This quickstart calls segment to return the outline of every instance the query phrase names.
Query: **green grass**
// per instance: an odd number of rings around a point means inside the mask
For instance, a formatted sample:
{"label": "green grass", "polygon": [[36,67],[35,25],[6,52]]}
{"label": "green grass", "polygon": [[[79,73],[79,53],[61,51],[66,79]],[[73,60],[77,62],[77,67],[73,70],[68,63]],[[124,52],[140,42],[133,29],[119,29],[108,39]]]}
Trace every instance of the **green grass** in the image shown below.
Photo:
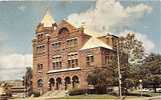
{"label": "green grass", "polygon": [[106,94],[100,95],[95,94],[91,94],[89,95],[82,95],[72,96],[68,96],[60,98],[58,99],[116,99],[119,97],[115,96],[114,96]]}
{"label": "green grass", "polygon": [[[155,96],[160,96],[161,94],[161,93],[148,92],[142,92],[142,94],[146,94],[152,96],[152,97]],[[139,91],[131,91],[131,93],[141,94],[140,93]]]}

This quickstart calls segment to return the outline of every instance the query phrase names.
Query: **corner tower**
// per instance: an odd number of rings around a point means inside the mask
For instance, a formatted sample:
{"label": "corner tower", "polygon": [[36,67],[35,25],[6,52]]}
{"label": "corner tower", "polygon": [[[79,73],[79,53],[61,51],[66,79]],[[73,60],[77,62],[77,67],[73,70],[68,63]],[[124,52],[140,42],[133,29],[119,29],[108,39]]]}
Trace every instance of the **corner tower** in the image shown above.
{"label": "corner tower", "polygon": [[48,77],[46,73],[48,72],[49,66],[49,60],[50,62],[49,55],[50,47],[49,47],[50,42],[51,34],[57,27],[57,25],[53,18],[49,12],[48,10],[45,15],[43,17],[41,21],[36,28],[35,33],[36,33],[34,39],[32,40],[33,52],[33,76],[32,80],[33,84],[33,90],[35,91],[39,91],[41,94],[47,91],[48,87]]}
{"label": "corner tower", "polygon": [[57,25],[55,21],[51,15],[49,11],[47,11],[45,15],[43,17],[41,21],[38,25],[36,29],[36,33],[46,32],[50,33],[54,30],[56,29]]}

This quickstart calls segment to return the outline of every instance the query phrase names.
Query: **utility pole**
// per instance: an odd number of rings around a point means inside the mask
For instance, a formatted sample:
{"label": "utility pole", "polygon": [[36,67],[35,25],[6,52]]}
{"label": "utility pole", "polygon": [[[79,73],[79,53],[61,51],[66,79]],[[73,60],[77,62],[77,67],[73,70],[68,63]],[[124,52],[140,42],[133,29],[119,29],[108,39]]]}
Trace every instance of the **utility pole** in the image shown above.
{"label": "utility pole", "polygon": [[119,51],[119,40],[118,38],[117,47],[117,58],[118,70],[118,74],[119,78],[118,76],[119,86],[119,92],[120,100],[122,98],[122,94],[121,83],[122,85],[121,81],[121,77],[120,64]]}

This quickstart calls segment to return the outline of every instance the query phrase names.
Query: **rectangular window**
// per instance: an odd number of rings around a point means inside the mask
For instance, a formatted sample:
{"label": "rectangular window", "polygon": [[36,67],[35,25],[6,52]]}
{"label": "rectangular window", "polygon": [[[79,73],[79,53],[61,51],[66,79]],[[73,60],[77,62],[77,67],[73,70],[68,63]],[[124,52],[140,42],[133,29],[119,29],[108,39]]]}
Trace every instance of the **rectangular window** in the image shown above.
{"label": "rectangular window", "polygon": [[75,46],[79,43],[78,42],[77,38],[70,38],[72,39],[67,39],[67,45],[70,46]]}
{"label": "rectangular window", "polygon": [[61,42],[56,42],[52,44],[53,48],[55,48],[56,49],[61,47]]}
{"label": "rectangular window", "polygon": [[37,33],[37,37],[38,41],[42,41],[44,37],[43,33],[39,33],[38,35]]}
{"label": "rectangular window", "polygon": [[39,71],[43,69],[43,64],[38,64],[37,67],[38,72]]}
{"label": "rectangular window", "polygon": [[73,67],[71,68],[78,67],[78,56],[77,52],[73,52],[73,53],[68,54],[68,68],[70,68]]}
{"label": "rectangular window", "polygon": [[112,59],[110,55],[108,54],[106,54],[105,57],[105,64],[109,64],[111,59]]}
{"label": "rectangular window", "polygon": [[40,53],[44,51],[45,49],[45,45],[39,45],[36,47],[37,53]]}
{"label": "rectangular window", "polygon": [[88,66],[89,65],[94,62],[94,56],[92,55],[89,56],[89,54],[86,58],[86,62]]}
{"label": "rectangular window", "polygon": [[62,67],[62,59],[60,55],[56,55],[58,56],[54,56],[53,59],[53,69],[61,69]]}

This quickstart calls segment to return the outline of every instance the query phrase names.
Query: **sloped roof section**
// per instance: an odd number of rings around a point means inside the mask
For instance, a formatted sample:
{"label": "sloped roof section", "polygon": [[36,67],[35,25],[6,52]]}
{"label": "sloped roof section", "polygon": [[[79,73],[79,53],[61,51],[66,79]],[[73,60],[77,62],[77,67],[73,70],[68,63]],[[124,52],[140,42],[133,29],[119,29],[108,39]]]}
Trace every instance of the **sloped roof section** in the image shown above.
{"label": "sloped roof section", "polygon": [[113,50],[112,49],[112,47],[106,44],[102,41],[95,37],[91,37],[84,45],[80,50],[88,49],[92,48],[101,47],[105,48]]}
{"label": "sloped roof section", "polygon": [[45,27],[52,27],[52,24],[56,23],[55,22],[51,15],[49,11],[47,11],[41,22],[44,26]]}

